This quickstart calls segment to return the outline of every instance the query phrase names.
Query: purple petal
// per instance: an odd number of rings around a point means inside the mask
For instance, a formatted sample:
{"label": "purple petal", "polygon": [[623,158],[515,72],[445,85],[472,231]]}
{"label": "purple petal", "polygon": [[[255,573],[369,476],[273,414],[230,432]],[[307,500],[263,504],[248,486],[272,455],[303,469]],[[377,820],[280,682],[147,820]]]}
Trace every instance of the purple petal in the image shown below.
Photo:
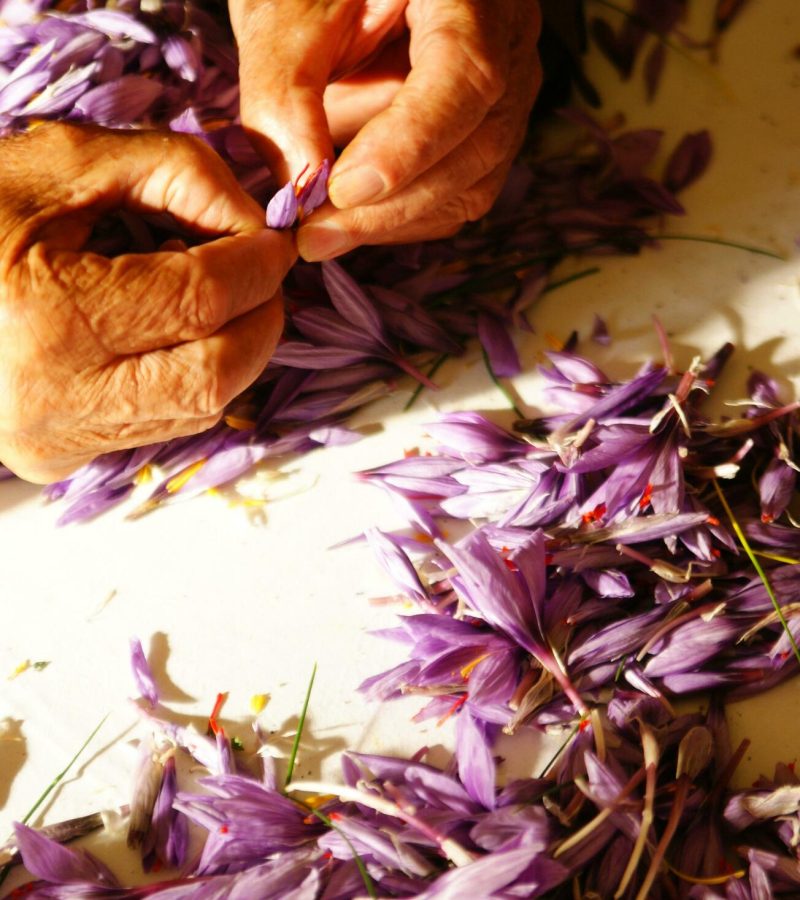
{"label": "purple petal", "polygon": [[791,501],[794,494],[797,480],[797,471],[781,459],[772,459],[766,467],[758,483],[758,487],[761,501],[761,512],[762,522],[769,523],[781,516]]}
{"label": "purple petal", "polygon": [[427,605],[429,601],[427,592],[424,587],[415,568],[405,553],[393,539],[376,528],[371,528],[366,530],[365,534],[371,549],[397,586],[408,596],[420,604]]}
{"label": "purple petal", "polygon": [[673,192],[678,192],[693,182],[703,174],[711,159],[712,147],[709,131],[704,130],[698,132],[686,134],[673,151],[666,164],[663,180],[666,187]]}
{"label": "purple petal", "polygon": [[334,307],[344,319],[384,346],[387,346],[384,326],[374,304],[353,278],[337,262],[329,261],[322,264],[323,280]]}
{"label": "purple petal", "polygon": [[497,317],[482,312],[478,318],[478,338],[487,356],[491,368],[495,375],[502,377],[511,377],[517,375],[521,370],[519,358],[507,328]]}
{"label": "purple petal", "polygon": [[65,885],[81,884],[86,885],[87,896],[91,894],[91,887],[118,888],[119,884],[114,876],[105,865],[85,850],[71,850],[40,834],[33,829],[16,822],[14,828],[17,845],[25,866],[34,876],[45,881]]}
{"label": "purple petal", "polygon": [[21,76],[0,89],[0,114],[13,112],[22,107],[36,94],[46,86],[50,79],[49,73],[45,71],[40,71]]}
{"label": "purple petal", "polygon": [[102,9],[96,9],[83,13],[69,16],[57,14],[62,18],[73,23],[93,29],[113,38],[128,38],[140,43],[151,44],[157,44],[157,38],[154,32],[143,23],[130,15],[121,11]]}
{"label": "purple petal", "polygon": [[298,209],[298,202],[293,183],[289,181],[271,198],[266,211],[266,223],[269,228],[284,229],[292,227],[296,221]]}
{"label": "purple petal", "polygon": [[492,752],[492,745],[486,724],[476,719],[467,706],[458,715],[456,726],[456,753],[460,778],[470,796],[487,809],[495,808],[495,790],[496,768]]}
{"label": "purple petal", "polygon": [[160,697],[158,688],[151,670],[146,658],[140,641],[133,637],[130,641],[130,657],[134,680],[141,696],[147,700],[151,709],[158,705]]}
{"label": "purple petal", "polygon": [[105,83],[86,92],[75,104],[74,110],[81,115],[100,124],[129,123],[138,121],[162,93],[164,87],[156,81],[141,75],[127,74],[115,81]]}
{"label": "purple petal", "polygon": [[303,215],[307,216],[327,200],[327,186],[330,169],[330,162],[326,159],[320,165],[301,188],[297,199]]}

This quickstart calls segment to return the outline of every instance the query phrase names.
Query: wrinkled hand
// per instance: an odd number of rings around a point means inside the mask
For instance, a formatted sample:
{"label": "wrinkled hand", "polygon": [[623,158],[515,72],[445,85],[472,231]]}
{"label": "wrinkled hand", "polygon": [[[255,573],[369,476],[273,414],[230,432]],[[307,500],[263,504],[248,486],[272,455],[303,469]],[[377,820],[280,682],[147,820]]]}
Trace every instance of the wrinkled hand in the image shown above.
{"label": "wrinkled hand", "polygon": [[523,138],[528,114],[542,80],[536,46],[541,21],[536,0],[247,0],[229,0],[231,18],[239,46],[243,120],[274,170],[284,181],[332,156],[333,144],[350,141],[335,164],[330,181],[331,202],[299,230],[299,252],[307,259],[328,259],[361,244],[411,241],[452,235],[464,222],[484,215],[496,197]]}
{"label": "wrinkled hand", "polygon": [[[223,407],[257,377],[274,349],[282,328],[282,304],[277,294],[282,277],[295,258],[290,237],[263,228],[263,212],[238,186],[230,172],[211,150],[193,139],[142,132],[118,133],[66,125],[50,125],[0,143],[0,460],[22,477],[39,482],[54,481],[101,453],[200,432],[219,420]],[[104,257],[83,249],[94,222],[102,215],[124,208],[144,213],[166,212],[194,234],[214,239],[188,250]]]}

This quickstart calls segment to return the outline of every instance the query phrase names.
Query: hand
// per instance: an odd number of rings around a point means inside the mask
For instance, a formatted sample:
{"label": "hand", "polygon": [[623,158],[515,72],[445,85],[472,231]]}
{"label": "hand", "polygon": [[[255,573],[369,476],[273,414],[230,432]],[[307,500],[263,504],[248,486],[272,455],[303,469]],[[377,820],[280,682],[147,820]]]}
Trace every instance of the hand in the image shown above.
{"label": "hand", "polygon": [[239,46],[243,121],[281,180],[296,177],[307,163],[313,168],[333,151],[333,143],[353,135],[333,168],[329,187],[332,204],[319,210],[298,232],[299,249],[305,259],[329,259],[363,243],[405,242],[452,235],[463,223],[487,212],[503,184],[513,158],[522,142],[528,114],[542,79],[536,48],[541,18],[536,0],[375,0],[230,0],[231,18]]}
{"label": "hand", "polygon": [[[0,400],[0,460],[23,478],[42,483],[59,479],[101,453],[199,432],[217,423],[226,404],[256,379],[268,360],[282,330],[282,304],[277,294],[281,279],[295,258],[290,236],[265,230],[263,212],[238,186],[229,170],[209,148],[192,138],[144,132],[114,132],[68,125],[47,125],[26,134],[0,140]],[[168,213],[184,228],[211,240],[188,250],[104,257],[83,249],[98,217],[122,208],[144,213]]]}

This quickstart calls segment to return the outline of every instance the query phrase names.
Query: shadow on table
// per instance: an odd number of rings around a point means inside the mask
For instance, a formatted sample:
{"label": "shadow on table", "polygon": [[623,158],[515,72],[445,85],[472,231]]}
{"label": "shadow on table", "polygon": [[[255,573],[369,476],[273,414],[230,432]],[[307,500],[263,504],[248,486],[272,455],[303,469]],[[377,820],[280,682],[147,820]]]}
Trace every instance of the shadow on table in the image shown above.
{"label": "shadow on table", "polygon": [[42,486],[29,483],[16,478],[13,478],[0,482],[0,514],[4,513],[23,503],[27,502],[40,494]]}
{"label": "shadow on table", "polygon": [[12,784],[27,759],[27,742],[22,730],[23,720],[7,717],[0,720],[0,809],[4,808],[9,796]]}

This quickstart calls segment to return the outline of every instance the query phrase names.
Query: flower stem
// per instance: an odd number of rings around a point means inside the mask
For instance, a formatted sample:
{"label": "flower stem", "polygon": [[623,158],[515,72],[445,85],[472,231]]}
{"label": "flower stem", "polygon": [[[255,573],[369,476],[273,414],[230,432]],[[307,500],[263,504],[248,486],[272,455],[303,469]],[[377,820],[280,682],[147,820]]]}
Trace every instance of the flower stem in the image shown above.
{"label": "flower stem", "polygon": [[800,663],[800,651],[769,580],[742,529],[734,515],[718,483],[717,479],[713,477],[712,482],[722,505],[730,521],[734,531],[741,545],[760,578],[772,603],[778,618],[786,634],[798,663]]}
{"label": "flower stem", "polygon": [[[430,380],[449,357],[448,353],[442,353],[435,361],[427,373],[427,378]],[[425,387],[425,383],[419,382],[416,387],[410,398],[403,408],[403,411],[409,411]]]}
{"label": "flower stem", "polygon": [[487,353],[484,348],[482,352],[485,365],[490,378],[495,385],[500,391],[508,402],[510,407],[519,418],[524,418],[525,416],[521,409],[517,405],[514,397],[508,387],[502,383],[494,371]]}
{"label": "flower stem", "polygon": [[583,720],[582,718],[571,730],[565,740],[551,757],[539,774],[538,779],[544,778],[549,771],[567,747],[578,732],[582,724]]}
{"label": "flower stem", "polygon": [[666,240],[683,241],[705,243],[736,249],[755,254],[764,256],[781,261],[786,261],[785,257],[769,249],[719,238],[710,237],[699,235],[677,234],[659,234],[652,237],[659,241]]}

